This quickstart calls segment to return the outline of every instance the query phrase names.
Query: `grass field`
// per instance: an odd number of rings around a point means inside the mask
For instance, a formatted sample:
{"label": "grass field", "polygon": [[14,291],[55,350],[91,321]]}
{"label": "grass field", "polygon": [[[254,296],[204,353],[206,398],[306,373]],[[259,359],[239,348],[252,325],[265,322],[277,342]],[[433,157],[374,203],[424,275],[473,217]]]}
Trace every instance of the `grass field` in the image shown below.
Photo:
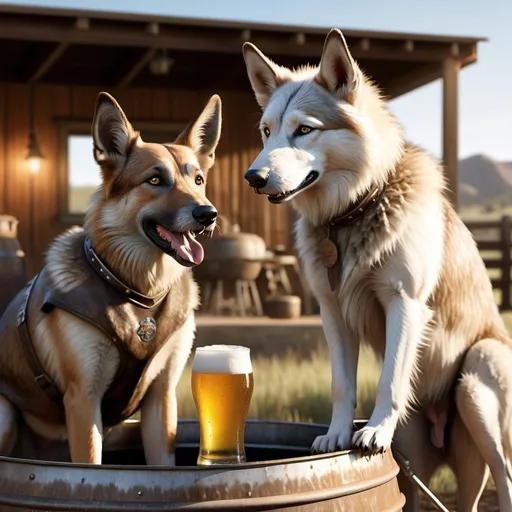
{"label": "grass field", "polygon": [[[329,423],[331,411],[330,382],[331,382],[329,356],[326,348],[321,348],[311,354],[309,358],[299,358],[291,349],[285,357],[253,357],[253,367],[255,386],[249,414],[251,418]],[[380,363],[371,350],[363,346],[360,356],[358,376],[358,403],[356,418],[368,418],[373,408],[375,392],[380,372]],[[179,413],[182,418],[196,418],[196,409],[192,398],[190,385],[191,369],[188,365],[179,383],[178,393],[179,397]],[[436,492],[454,492],[456,485],[450,469],[442,468],[434,477],[431,483],[432,489]],[[504,318],[512,334],[512,313],[505,313]]]}
{"label": "grass field", "polygon": [[[249,414],[252,418],[326,423],[330,421],[331,407],[330,386],[331,380],[329,356],[326,347],[315,351],[307,359],[299,358],[291,349],[285,357],[253,357],[254,391]],[[370,350],[365,348],[362,352],[360,360],[360,370],[358,374],[359,401],[357,415],[361,418],[367,417],[371,411],[380,368],[380,363]],[[180,417],[196,417],[196,412],[192,397],[190,385],[190,366],[187,366],[178,387]]]}

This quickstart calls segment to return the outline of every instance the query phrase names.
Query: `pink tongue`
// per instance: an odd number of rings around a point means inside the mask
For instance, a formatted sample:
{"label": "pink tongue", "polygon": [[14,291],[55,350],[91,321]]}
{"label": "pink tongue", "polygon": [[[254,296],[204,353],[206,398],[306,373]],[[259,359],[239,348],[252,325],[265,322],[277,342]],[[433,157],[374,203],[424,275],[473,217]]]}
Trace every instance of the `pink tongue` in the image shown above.
{"label": "pink tongue", "polygon": [[157,225],[157,231],[160,236],[169,242],[183,260],[191,262],[198,266],[203,261],[204,255],[204,251],[202,245],[192,236],[190,232],[183,233],[171,232],[159,225]]}

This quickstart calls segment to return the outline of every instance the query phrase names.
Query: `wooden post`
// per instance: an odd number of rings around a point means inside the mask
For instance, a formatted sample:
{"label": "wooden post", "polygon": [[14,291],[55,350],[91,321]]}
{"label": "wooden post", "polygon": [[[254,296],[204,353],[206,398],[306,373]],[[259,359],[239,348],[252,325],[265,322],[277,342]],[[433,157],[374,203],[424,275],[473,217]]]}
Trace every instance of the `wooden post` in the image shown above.
{"label": "wooden post", "polygon": [[511,238],[512,218],[506,215],[502,217],[501,228],[502,258],[501,278],[502,280],[502,291],[501,310],[508,310],[512,309],[511,298],[511,249],[512,247]]}
{"label": "wooden post", "polygon": [[451,57],[445,59],[443,63],[443,158],[449,190],[449,196],[455,208],[457,207],[458,177],[458,74],[460,67],[460,63],[455,59]]}

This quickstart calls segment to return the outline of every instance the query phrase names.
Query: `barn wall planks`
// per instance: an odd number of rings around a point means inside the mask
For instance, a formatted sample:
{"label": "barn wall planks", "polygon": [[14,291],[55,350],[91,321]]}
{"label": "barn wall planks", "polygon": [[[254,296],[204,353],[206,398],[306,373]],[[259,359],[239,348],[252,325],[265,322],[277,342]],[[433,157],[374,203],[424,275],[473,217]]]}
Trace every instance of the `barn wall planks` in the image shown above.
{"label": "barn wall planks", "polygon": [[[40,267],[43,255],[52,239],[70,225],[60,219],[58,207],[58,166],[60,145],[57,119],[91,121],[96,97],[101,88],[40,85],[35,86],[35,126],[42,153],[45,157],[40,173],[31,179],[25,159],[27,148],[29,125],[29,90],[27,85],[0,83],[0,197],[0,212],[16,216],[19,220],[19,239],[27,255],[29,275],[33,275]],[[290,248],[290,212],[287,205],[273,206],[263,197],[255,195],[245,182],[242,176],[260,150],[261,143],[257,128],[260,111],[251,93],[224,91],[201,92],[176,90],[138,89],[114,90],[109,91],[114,95],[136,127],[137,121],[177,122],[186,125],[201,109],[213,92],[219,93],[223,101],[223,133],[216,157],[216,163],[208,178],[208,195],[220,212],[231,223],[238,223],[243,231],[251,231],[263,236],[268,245],[285,244]]]}
{"label": "barn wall planks", "polygon": [[6,91],[6,86],[0,83],[0,188],[0,212],[5,211],[7,206],[7,191],[8,185],[7,185],[6,162],[6,151],[8,131],[7,128],[7,119],[6,100],[7,96]]}

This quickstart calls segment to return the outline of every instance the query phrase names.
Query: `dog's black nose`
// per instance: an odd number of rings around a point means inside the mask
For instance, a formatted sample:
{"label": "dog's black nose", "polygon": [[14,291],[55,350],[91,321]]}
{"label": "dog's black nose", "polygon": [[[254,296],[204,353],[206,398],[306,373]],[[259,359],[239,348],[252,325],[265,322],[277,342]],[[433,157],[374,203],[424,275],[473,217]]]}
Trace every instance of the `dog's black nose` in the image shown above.
{"label": "dog's black nose", "polygon": [[218,214],[217,210],[213,206],[209,206],[205,205],[206,206],[199,206],[195,208],[192,212],[193,217],[197,222],[206,227],[212,224],[215,220]]}
{"label": "dog's black nose", "polygon": [[268,169],[262,168],[264,169],[252,169],[248,170],[245,174],[245,179],[247,180],[251,187],[256,188],[263,188],[267,184],[269,173]]}

